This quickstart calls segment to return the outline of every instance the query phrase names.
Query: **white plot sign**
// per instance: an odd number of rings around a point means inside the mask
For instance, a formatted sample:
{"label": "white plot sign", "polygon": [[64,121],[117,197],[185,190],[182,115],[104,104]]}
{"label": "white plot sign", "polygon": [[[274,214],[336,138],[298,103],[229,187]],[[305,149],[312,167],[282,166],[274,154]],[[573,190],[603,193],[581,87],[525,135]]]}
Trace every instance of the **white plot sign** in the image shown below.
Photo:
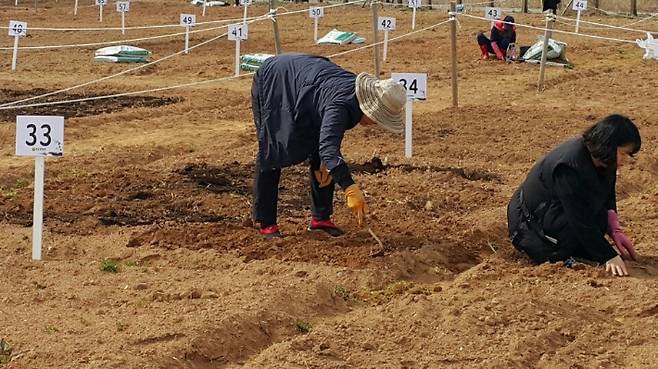
{"label": "white plot sign", "polygon": [[95,3],[98,7],[99,5],[99,21],[102,22],[103,20],[103,8],[108,4],[108,0],[95,0]]}
{"label": "white plot sign", "polygon": [[17,116],[16,121],[16,155],[35,157],[35,171],[33,217],[32,260],[41,260],[43,219],[43,204],[45,164],[45,156],[63,156],[64,132],[64,117],[58,116]]}
{"label": "white plot sign", "polygon": [[25,22],[10,20],[9,25],[8,31],[8,35],[14,37],[25,37],[27,34],[27,23]]}
{"label": "white plot sign", "polygon": [[244,40],[248,39],[248,25],[243,23],[241,24],[232,24],[228,26],[228,40],[236,41],[239,40]]}
{"label": "white plot sign", "polygon": [[416,9],[421,6],[421,0],[408,0],[408,7],[412,8],[412,30],[415,30],[416,20]]}
{"label": "white plot sign", "polygon": [[423,73],[392,73],[391,76],[392,79],[400,83],[404,86],[407,91],[407,97],[410,99],[425,100],[427,93],[427,74]]}
{"label": "white plot sign", "polygon": [[180,26],[185,27],[192,27],[196,25],[196,16],[193,14],[181,14],[180,17]]}
{"label": "white plot sign", "polygon": [[405,158],[412,158],[412,129],[413,125],[412,121],[413,101],[414,99],[425,100],[427,95],[427,74],[421,73],[392,73],[391,78],[404,86],[407,91],[407,102],[405,108]]}
{"label": "white plot sign", "polygon": [[196,25],[196,16],[193,14],[180,14],[180,26],[184,27],[185,29],[185,42],[184,53],[187,54],[189,53],[189,34],[190,28]]}
{"label": "white plot sign", "polygon": [[55,116],[18,116],[16,130],[16,156],[45,156],[49,155],[60,156],[63,154],[63,146],[64,118]]}
{"label": "white plot sign", "polygon": [[485,18],[489,20],[493,20],[500,19],[502,15],[502,10],[501,8],[491,7],[486,7],[485,10]]}
{"label": "white plot sign", "polygon": [[309,8],[309,17],[313,18],[314,20],[314,42],[317,43],[318,37],[318,28],[319,18],[323,17],[324,15],[324,8],[322,7],[313,7]]}
{"label": "white plot sign", "polygon": [[232,24],[228,26],[228,40],[235,41],[236,48],[235,49],[235,76],[239,76],[240,70],[240,46],[241,40],[248,40],[248,24],[243,23],[241,24]]}
{"label": "white plot sign", "polygon": [[12,58],[12,70],[16,70],[17,58],[19,38],[27,36],[27,23],[25,22],[10,20],[8,30],[8,35],[14,37],[14,42]]}
{"label": "white plot sign", "polygon": [[587,10],[587,0],[574,0],[572,4],[572,9],[576,11],[582,11]]}
{"label": "white plot sign", "polygon": [[388,48],[388,40],[389,36],[388,35],[389,31],[395,30],[396,26],[396,19],[392,17],[378,17],[377,26],[379,31],[384,31],[383,56],[383,61],[385,62],[387,58]]}
{"label": "white plot sign", "polygon": [[586,10],[587,8],[587,1],[585,0],[574,0],[572,4],[572,9],[577,11],[577,16],[576,21],[575,32],[578,33],[579,31],[581,12]]}
{"label": "white plot sign", "polygon": [[322,7],[310,7],[309,10],[309,17],[314,18],[319,18],[324,16],[324,8]]}
{"label": "white plot sign", "polygon": [[122,34],[125,34],[125,14],[129,11],[130,5],[131,4],[127,1],[118,1],[116,4],[116,8],[117,12],[121,13],[121,20]]}
{"label": "white plot sign", "polygon": [[116,3],[116,11],[122,13],[129,12],[130,8],[130,2],[128,1],[120,1]]}
{"label": "white plot sign", "polygon": [[396,19],[393,17],[379,17],[378,20],[378,30],[381,31],[391,31],[396,29]]}

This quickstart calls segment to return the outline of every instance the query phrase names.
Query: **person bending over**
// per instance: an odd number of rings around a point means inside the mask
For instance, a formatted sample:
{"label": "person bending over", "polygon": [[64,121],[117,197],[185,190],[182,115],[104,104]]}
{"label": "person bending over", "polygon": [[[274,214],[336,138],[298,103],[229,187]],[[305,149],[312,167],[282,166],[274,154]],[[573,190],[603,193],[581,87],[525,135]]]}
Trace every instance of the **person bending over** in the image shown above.
{"label": "person bending over", "polygon": [[405,87],[392,80],[379,80],[367,73],[357,75],[340,67],[324,57],[301,54],[283,54],[267,59],[254,75],[252,87],[252,108],[259,146],[256,163],[253,199],[252,219],[260,225],[260,233],[267,238],[281,237],[277,221],[278,186],[282,169],[309,160],[309,175],[312,218],[308,230],[321,230],[333,236],[344,234],[330,219],[333,211],[334,182],[338,184],[345,192],[348,207],[355,213],[359,226],[364,224],[366,207],[364,196],[354,181],[340,149],[345,132],[360,123],[364,125],[377,124],[393,133],[402,133],[404,126],[402,118],[407,97]]}

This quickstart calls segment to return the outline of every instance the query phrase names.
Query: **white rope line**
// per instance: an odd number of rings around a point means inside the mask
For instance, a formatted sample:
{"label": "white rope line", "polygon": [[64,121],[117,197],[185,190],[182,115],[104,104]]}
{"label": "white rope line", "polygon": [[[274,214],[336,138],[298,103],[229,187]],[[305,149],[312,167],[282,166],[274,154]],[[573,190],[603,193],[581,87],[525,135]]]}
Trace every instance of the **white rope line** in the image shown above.
{"label": "white rope line", "polygon": [[[72,48],[77,48],[97,46],[112,45],[127,43],[133,43],[165,38],[170,38],[178,36],[185,35],[186,32],[178,32],[176,33],[146,37],[132,39],[128,39],[90,43],[80,44],[47,45],[41,46],[20,46],[18,50],[42,50],[49,49]],[[226,19],[221,21],[203,22],[197,23],[197,25],[202,24],[225,22],[240,22],[244,20],[244,18],[235,18],[233,19]],[[215,30],[227,27],[227,25],[222,26],[195,30],[188,32],[191,34]],[[282,13],[278,13],[277,17],[305,12],[309,12],[307,8],[302,10]],[[346,3],[341,3],[328,6],[325,8],[349,5],[362,2],[365,0],[359,0]],[[263,16],[255,16],[246,18],[248,21],[259,20],[265,17],[271,17],[272,13],[271,12]],[[0,47],[0,50],[13,50],[13,47]]]}
{"label": "white rope line", "polygon": [[[566,34],[583,37],[619,42],[636,44],[635,41],[606,37],[572,32],[554,29],[550,30],[554,33],[559,33]],[[517,23],[500,21],[504,23],[526,28],[539,30],[546,31],[547,29],[543,27],[538,27]],[[470,15],[468,14],[458,13],[459,16],[463,16],[476,19],[483,20],[487,22],[491,22],[491,20],[482,17]]]}
{"label": "white rope line", "polygon": [[162,91],[186,87],[188,87],[215,82],[224,81],[239,78],[255,74],[255,72],[244,74],[237,76],[231,76],[208,80],[198,81],[182,84],[151,89],[138,91],[119,93],[115,94],[84,98],[57,101],[10,106],[0,106],[0,110],[17,109],[42,106],[59,105],[64,104],[106,99],[118,97],[128,96]]}
{"label": "white rope line", "polygon": [[[70,28],[38,27],[29,27],[28,31],[56,31],[71,32],[76,31],[81,32],[104,31],[122,31],[121,27]],[[161,25],[131,26],[125,27],[125,30],[140,30],[147,29],[170,28],[176,28],[181,27],[180,24],[165,24]],[[243,21],[244,18],[223,19],[210,21],[198,22],[195,25],[207,25],[212,24]],[[366,0],[359,0],[357,1],[353,1],[346,3],[340,3],[324,6],[323,8],[327,8],[340,7],[360,3]],[[282,15],[294,14],[302,12],[308,12],[308,9],[305,9],[297,11],[289,12],[284,7],[278,7],[286,10],[284,13],[277,14],[277,16]],[[4,26],[0,26],[0,29],[7,29],[10,27]],[[258,18],[259,16],[254,17],[248,17],[247,20]]]}
{"label": "white rope line", "polygon": [[[66,88],[27,98],[11,102],[5,103],[0,105],[0,109],[29,101],[31,101],[45,97],[66,92],[100,82],[135,71],[161,62],[172,58],[179,55],[183,54],[185,50],[180,51],[169,55],[154,61],[131,68],[114,74]],[[227,35],[227,33],[223,33],[223,34],[202,42],[196,45],[189,47],[188,50],[192,50],[214,41]],[[257,21],[253,20],[250,23]],[[267,19],[264,16],[263,19]]]}
{"label": "white rope line", "polygon": [[[121,31],[122,27],[107,27],[85,28],[57,28],[35,27],[29,27],[27,31],[55,31],[72,32],[76,31],[80,32],[103,31]],[[138,26],[126,26],[124,30],[138,30],[147,29],[170,28],[178,28],[182,26],[179,24],[166,24],[162,25]],[[243,21],[244,17],[239,17],[241,18],[224,19],[202,22],[197,22],[196,25],[202,25]],[[10,27],[0,26],[0,29],[7,29]],[[247,20],[253,19],[257,17],[248,17]]]}
{"label": "white rope line", "polygon": [[[97,42],[93,43],[77,44],[50,45],[40,46],[24,46],[17,48],[20,50],[43,50],[48,49],[71,48],[81,48],[85,47],[109,45],[128,43],[133,43],[164,38],[169,38],[183,35],[187,32],[179,32],[176,33],[154,36],[132,39],[128,39],[112,41]],[[192,34],[210,31],[228,27],[228,25],[196,30],[190,30],[189,33]],[[13,47],[0,47],[0,50],[13,50]]]}
{"label": "white rope line", "polygon": [[[604,28],[616,29],[634,32],[637,32],[645,34],[650,31],[628,28],[624,26],[616,26],[607,24],[588,21],[581,19],[580,22],[581,24],[585,23],[586,24],[590,24],[603,27]],[[571,22],[576,23],[576,19],[565,17],[558,16],[557,18],[560,19],[567,20]]]}
{"label": "white rope line", "polygon": [[[201,85],[211,83],[231,80],[253,75],[255,71],[237,76],[230,76],[207,80],[191,82],[182,84],[130,92],[126,92],[108,95],[57,101],[19,105],[10,105],[6,104],[0,105],[0,110],[19,109],[42,106],[47,106],[98,100],[127,96],[157,92]],[[389,39],[389,41],[392,41],[434,28],[451,21],[447,20],[437,24],[417,30]],[[374,47],[375,43],[367,46],[326,56],[329,58],[345,55],[345,54],[358,51],[370,47]],[[17,103],[24,102],[29,99],[14,102]],[[32,100],[39,97],[35,97],[28,100]],[[381,44],[381,41],[376,44]]]}
{"label": "white rope line", "polygon": [[[392,42],[400,39],[406,37],[434,28],[447,23],[451,21],[450,19],[439,23],[420,29],[398,36],[389,39],[388,42]],[[384,43],[384,41],[379,41],[379,42],[363,46],[353,49],[341,52],[332,55],[326,56],[329,58],[333,58],[365,49],[373,47],[376,45],[380,45]]]}
{"label": "white rope line", "polygon": [[658,17],[658,12],[647,17],[631,23],[625,25],[625,27],[647,21],[653,18]]}

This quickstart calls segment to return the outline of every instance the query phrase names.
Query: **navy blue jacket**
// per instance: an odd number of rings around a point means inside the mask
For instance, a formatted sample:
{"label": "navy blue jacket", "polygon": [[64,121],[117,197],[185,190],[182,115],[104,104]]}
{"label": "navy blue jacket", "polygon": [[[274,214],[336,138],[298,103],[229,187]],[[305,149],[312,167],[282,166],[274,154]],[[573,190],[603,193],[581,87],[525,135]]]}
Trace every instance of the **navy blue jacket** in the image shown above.
{"label": "navy blue jacket", "polygon": [[347,170],[347,166],[340,152],[340,147],[345,131],[354,127],[361,119],[363,114],[360,110],[355,91],[356,75],[336,65],[324,57],[300,54],[283,54],[267,59],[255,74],[252,87],[252,107],[259,145],[259,154],[260,167],[264,169],[282,168],[299,163],[317,154],[331,172],[336,168]]}

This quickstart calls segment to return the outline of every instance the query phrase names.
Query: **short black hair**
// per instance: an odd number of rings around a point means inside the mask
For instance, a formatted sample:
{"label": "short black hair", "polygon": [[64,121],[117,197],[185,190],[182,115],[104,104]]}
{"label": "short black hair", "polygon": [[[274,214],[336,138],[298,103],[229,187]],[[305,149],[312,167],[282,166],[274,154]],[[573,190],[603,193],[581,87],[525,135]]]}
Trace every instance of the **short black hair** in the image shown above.
{"label": "short black hair", "polygon": [[604,118],[587,129],[582,135],[584,142],[592,157],[601,161],[607,166],[616,166],[616,162],[617,148],[629,144],[633,145],[631,156],[640,150],[641,144],[641,139],[638,128],[628,117],[617,114],[613,114]]}

